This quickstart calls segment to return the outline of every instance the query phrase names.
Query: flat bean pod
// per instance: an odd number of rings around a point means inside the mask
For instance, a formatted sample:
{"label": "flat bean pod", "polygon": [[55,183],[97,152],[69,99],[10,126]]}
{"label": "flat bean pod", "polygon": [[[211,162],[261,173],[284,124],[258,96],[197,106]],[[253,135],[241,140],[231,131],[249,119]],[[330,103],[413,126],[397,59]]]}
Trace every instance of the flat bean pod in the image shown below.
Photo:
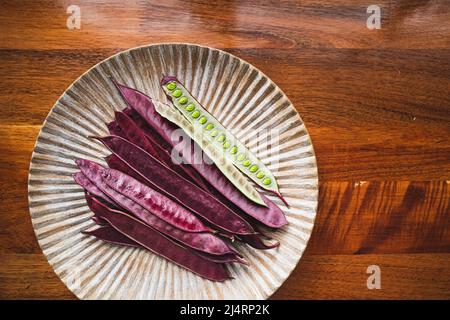
{"label": "flat bean pod", "polygon": [[213,281],[224,281],[230,278],[229,274],[222,264],[212,262],[192,253],[192,251],[171,240],[135,218],[125,213],[117,213],[106,210],[98,210],[97,213],[101,218],[107,220],[110,225],[116,230],[138,244],[156,254],[165,258],[170,261],[195,273],[200,276]]}
{"label": "flat bean pod", "polygon": [[161,80],[161,84],[167,96],[172,102],[175,107],[188,119],[195,128],[205,133],[204,135],[209,142],[214,146],[233,164],[259,186],[276,194],[288,205],[285,200],[280,194],[276,180],[274,176],[264,163],[253,154],[240,140],[235,137],[231,131],[226,128],[196,100],[178,79],[172,76],[166,76]]}

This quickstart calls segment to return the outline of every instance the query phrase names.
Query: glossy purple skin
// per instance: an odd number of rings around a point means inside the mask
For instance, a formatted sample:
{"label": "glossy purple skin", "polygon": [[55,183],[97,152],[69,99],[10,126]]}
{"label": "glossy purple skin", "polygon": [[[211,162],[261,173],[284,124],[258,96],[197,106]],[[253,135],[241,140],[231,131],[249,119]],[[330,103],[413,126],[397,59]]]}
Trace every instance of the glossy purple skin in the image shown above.
{"label": "glossy purple skin", "polygon": [[149,141],[145,134],[135,123],[129,116],[122,112],[117,112],[116,110],[115,114],[115,118],[117,122],[117,126],[118,126],[123,135],[119,135],[126,139],[139,146],[155,157],[159,159],[160,155],[153,144]]}
{"label": "glossy purple skin", "polygon": [[133,120],[136,124],[146,135],[152,142],[161,146],[165,150],[170,153],[172,148],[171,144],[165,141],[157,131],[148,125],[147,121],[134,109],[129,106],[122,111],[127,115]]}
{"label": "glossy purple skin", "polygon": [[178,228],[187,232],[207,232],[211,230],[204,225],[194,214],[181,206],[177,203],[137,180],[117,170],[111,169],[107,169],[102,173],[103,180],[108,186],[133,201],[160,218]]}
{"label": "glossy purple skin", "polygon": [[[154,190],[141,184],[135,180],[126,181],[130,184],[122,183],[120,188],[114,188],[112,185],[107,183],[112,181],[106,179],[106,175],[111,175],[110,170],[102,167],[94,162],[79,159],[76,162],[83,174],[92,182],[104,193],[116,203],[125,208],[122,202],[125,201],[123,197],[129,198],[127,200],[133,201],[141,207],[148,206],[147,210],[146,214],[139,217],[143,220],[156,216],[161,219],[179,229],[189,232],[210,232],[212,230],[204,225],[195,215],[165,196]],[[136,201],[136,199],[132,199],[123,192],[127,190],[133,190],[142,186],[146,190],[146,202],[143,206],[142,201]],[[132,178],[115,170],[116,174],[121,174],[123,179]],[[148,210],[149,206],[152,210]],[[136,215],[143,211],[139,211]]]}
{"label": "glossy purple skin", "polygon": [[[225,241],[210,233],[198,233],[186,232],[175,227],[154,215],[150,212],[128,198],[117,192],[113,189],[108,187],[101,177],[102,172],[106,169],[95,163],[87,160],[78,160],[77,164],[87,177],[116,203],[117,203],[125,210],[129,212],[151,227],[181,243],[192,248],[209,254],[218,255],[236,252]],[[88,205],[92,203],[94,197],[87,195],[86,198]]]}
{"label": "glossy purple skin", "polygon": [[100,218],[106,220],[111,227],[131,240],[130,244],[136,243],[141,246],[158,255],[163,257],[172,262],[191,271],[200,276],[213,281],[224,281],[231,278],[222,264],[212,262],[192,253],[192,251],[171,240],[153,229],[142,222],[123,212],[110,210],[92,197],[91,207]]}
{"label": "glossy purple skin", "polygon": [[75,182],[85,189],[85,191],[102,199],[108,202],[113,203],[113,200],[109,197],[103,192],[94,184],[81,172],[76,172],[78,173],[73,174],[73,179],[74,177]]}
{"label": "glossy purple skin", "polygon": [[240,234],[242,235],[255,233],[251,225],[211,195],[189,181],[185,179],[169,168],[165,166],[156,159],[142,149],[121,137],[113,136],[108,137],[96,138],[100,141],[121,159],[143,177],[157,190],[167,195],[197,214],[210,223],[220,229],[233,234]]}
{"label": "glossy purple skin", "polygon": [[[244,212],[269,227],[274,228],[278,228],[287,224],[286,218],[283,212],[277,205],[262,194],[260,195],[267,207],[259,205],[250,200],[237,189],[222,173],[214,164],[210,165],[203,162],[199,163],[191,160],[192,155],[187,155],[181,151],[183,146],[171,140],[172,134],[178,127],[159,115],[156,111],[151,99],[144,94],[138,91],[119,84],[115,84],[130,107],[137,111],[140,115],[165,141],[173,146],[175,150],[183,155],[184,160],[197,170],[198,173],[226,198],[237,206]],[[161,83],[166,83],[169,81],[179,81],[173,77],[165,77]]]}

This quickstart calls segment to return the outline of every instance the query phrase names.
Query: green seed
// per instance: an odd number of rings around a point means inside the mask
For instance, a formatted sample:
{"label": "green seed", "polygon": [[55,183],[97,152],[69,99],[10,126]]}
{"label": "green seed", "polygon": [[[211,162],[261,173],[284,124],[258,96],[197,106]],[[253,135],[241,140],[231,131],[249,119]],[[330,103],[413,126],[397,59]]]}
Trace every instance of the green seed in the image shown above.
{"label": "green seed", "polygon": [[205,124],[207,122],[207,118],[205,116],[201,116],[203,117],[199,118],[199,123],[201,124]]}
{"label": "green seed", "polygon": [[270,185],[271,183],[271,179],[270,178],[266,178],[263,180],[263,184],[266,185]]}
{"label": "green seed", "polygon": [[172,96],[176,97],[174,98],[178,98],[182,95],[182,91],[178,89],[176,90],[172,93]]}
{"label": "green seed", "polygon": [[216,137],[217,136],[219,132],[216,130],[215,130],[211,132],[210,136],[212,137]]}
{"label": "green seed", "polygon": [[188,102],[188,98],[184,96],[179,99],[179,103],[182,105],[186,104]]}
{"label": "green seed", "polygon": [[243,166],[247,167],[250,166],[251,163],[250,160],[246,160],[243,162]]}
{"label": "green seed", "polygon": [[235,146],[234,145],[230,151],[231,154],[236,154],[238,150],[239,149]]}
{"label": "green seed", "polygon": [[257,171],[258,170],[258,166],[254,165],[250,167],[249,170],[249,171],[253,173]]}
{"label": "green seed", "polygon": [[237,156],[237,160],[240,162],[244,160],[245,158],[245,154],[240,154]]}
{"label": "green seed", "polygon": [[261,170],[260,172],[258,172],[256,176],[258,179],[262,179],[265,175]]}
{"label": "green seed", "polygon": [[176,87],[176,86],[175,82],[171,82],[167,84],[166,87],[169,91],[171,91],[175,89]]}
{"label": "green seed", "polygon": [[220,142],[224,142],[226,138],[226,136],[224,135],[220,135],[217,140]]}
{"label": "green seed", "polygon": [[210,123],[206,125],[205,130],[209,131],[213,129],[214,127],[214,125]]}
{"label": "green seed", "polygon": [[189,112],[193,111],[195,109],[195,105],[193,103],[189,103],[186,107],[185,109]]}
{"label": "green seed", "polygon": [[227,149],[231,146],[229,141],[225,141],[223,145],[223,148],[226,149]]}
{"label": "green seed", "polygon": [[192,117],[194,118],[198,118],[200,116],[200,112],[197,110],[196,110],[192,113]]}

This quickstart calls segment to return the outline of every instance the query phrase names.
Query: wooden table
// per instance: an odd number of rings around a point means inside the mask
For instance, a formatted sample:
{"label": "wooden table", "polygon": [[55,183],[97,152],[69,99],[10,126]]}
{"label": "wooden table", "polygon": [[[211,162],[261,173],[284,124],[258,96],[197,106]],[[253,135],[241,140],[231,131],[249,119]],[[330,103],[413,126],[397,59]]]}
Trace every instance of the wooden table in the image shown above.
{"label": "wooden table", "polygon": [[[372,1],[381,8],[381,30],[366,28],[368,1],[336,1],[308,0],[259,3],[233,1],[217,4],[202,2],[156,1],[150,4],[139,1],[121,2],[74,1],[81,7],[81,29],[68,30],[66,9],[73,1],[3,1],[0,7],[0,102],[1,106],[0,121],[0,298],[50,298],[73,299],[73,295],[56,276],[42,254],[33,233],[27,205],[27,181],[29,161],[36,136],[53,103],[74,80],[91,66],[113,54],[131,47],[157,42],[191,42],[220,48],[239,56],[258,67],[283,89],[298,109],[312,137],[318,162],[320,178],[320,198],[315,228],[305,254],[295,271],[274,295],[273,299],[366,298],[450,298],[450,3],[446,1]],[[381,271],[381,289],[367,289],[368,265],[378,265]]]}

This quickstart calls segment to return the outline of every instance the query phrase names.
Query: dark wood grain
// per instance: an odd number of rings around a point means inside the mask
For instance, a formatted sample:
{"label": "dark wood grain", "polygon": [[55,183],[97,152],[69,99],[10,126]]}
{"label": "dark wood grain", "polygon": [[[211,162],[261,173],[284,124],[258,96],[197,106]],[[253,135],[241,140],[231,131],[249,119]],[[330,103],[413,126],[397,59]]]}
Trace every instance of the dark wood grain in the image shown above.
{"label": "dark wood grain", "polygon": [[[318,162],[320,181],[319,206],[314,231],[304,256],[294,272],[272,298],[276,299],[321,298],[390,298],[397,299],[450,298],[450,75],[450,3],[446,1],[377,1],[382,11],[382,30],[366,29],[366,1],[230,1],[217,3],[166,1],[151,2],[95,1],[78,1],[82,11],[82,30],[67,30],[66,23],[68,1],[3,1],[0,6],[0,163],[0,298],[75,298],[55,275],[43,256],[35,238],[28,212],[27,191],[28,166],[35,139],[49,110],[65,89],[85,71],[107,57],[128,48],[158,42],[193,42],[220,48],[237,55],[259,68],[283,89],[299,111],[312,138]],[[370,290],[366,288],[367,265],[378,264],[382,271],[382,290]]]}
{"label": "dark wood grain", "polygon": [[[449,254],[369,254],[365,255],[323,255],[315,256],[305,255],[289,279],[271,298],[276,299],[315,299],[319,297],[323,299],[448,299],[450,295],[450,258]],[[367,289],[367,267],[371,265],[378,265],[381,270],[381,289]]]}

